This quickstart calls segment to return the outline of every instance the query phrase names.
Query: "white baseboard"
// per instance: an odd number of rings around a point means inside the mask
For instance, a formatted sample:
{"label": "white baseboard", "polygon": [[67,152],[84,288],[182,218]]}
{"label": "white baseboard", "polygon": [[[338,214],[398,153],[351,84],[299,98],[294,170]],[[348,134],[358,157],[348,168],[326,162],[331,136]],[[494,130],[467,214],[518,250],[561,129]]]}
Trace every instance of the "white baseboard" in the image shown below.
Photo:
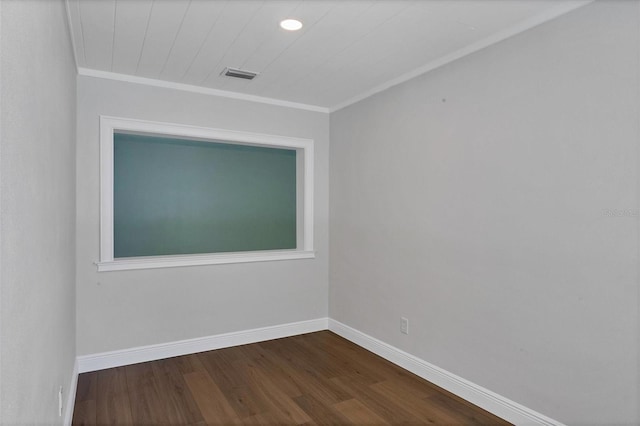
{"label": "white baseboard", "polygon": [[79,372],[82,373],[155,360],[252,343],[286,337],[328,329],[328,318],[317,319],[266,327],[197,338],[139,347],[88,355],[78,356],[77,361]]}
{"label": "white baseboard", "polygon": [[335,320],[329,318],[329,330],[399,366],[470,402],[495,415],[517,425],[530,425],[563,426],[563,424],[519,404],[480,386],[381,341]]}
{"label": "white baseboard", "polygon": [[78,362],[77,358],[74,363],[74,366],[71,379],[67,393],[67,398],[64,415],[64,426],[71,426],[74,409],[76,393],[77,391],[77,382],[79,371]]}
{"label": "white baseboard", "polygon": [[556,426],[565,425],[458,376],[335,320],[327,318],[317,319],[198,338],[178,341],[82,356],[77,358],[66,410],[65,425],[70,425],[73,412],[78,373],[82,373],[183,355],[253,343],[324,330],[329,330],[399,366],[472,403],[491,413],[517,425]]}

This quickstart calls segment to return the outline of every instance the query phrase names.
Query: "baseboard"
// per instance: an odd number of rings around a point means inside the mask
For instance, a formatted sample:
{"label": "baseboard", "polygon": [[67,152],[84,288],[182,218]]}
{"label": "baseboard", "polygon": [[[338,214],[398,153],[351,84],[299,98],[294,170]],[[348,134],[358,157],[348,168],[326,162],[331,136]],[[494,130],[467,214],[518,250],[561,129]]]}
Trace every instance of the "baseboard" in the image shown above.
{"label": "baseboard", "polygon": [[81,373],[167,358],[218,349],[280,338],[286,337],[328,329],[328,317],[316,319],[266,327],[197,338],[139,347],[88,355],[78,356],[77,361],[79,373]]}
{"label": "baseboard", "polygon": [[77,382],[79,371],[78,360],[76,359],[74,363],[74,366],[71,379],[67,393],[67,398],[64,415],[64,426],[71,426],[72,422],[73,415],[75,402],[75,398],[77,389]]}
{"label": "baseboard", "polygon": [[399,366],[488,411],[516,425],[530,425],[563,426],[563,424],[519,404],[443,369],[436,366],[335,320],[329,319],[329,330]]}
{"label": "baseboard", "polygon": [[82,373],[183,355],[253,343],[324,330],[329,330],[407,370],[484,409],[516,425],[563,426],[563,424],[458,376],[335,320],[327,318],[311,320],[253,329],[198,338],[82,356],[77,358],[66,408],[65,425],[70,425],[74,402],[78,373]]}

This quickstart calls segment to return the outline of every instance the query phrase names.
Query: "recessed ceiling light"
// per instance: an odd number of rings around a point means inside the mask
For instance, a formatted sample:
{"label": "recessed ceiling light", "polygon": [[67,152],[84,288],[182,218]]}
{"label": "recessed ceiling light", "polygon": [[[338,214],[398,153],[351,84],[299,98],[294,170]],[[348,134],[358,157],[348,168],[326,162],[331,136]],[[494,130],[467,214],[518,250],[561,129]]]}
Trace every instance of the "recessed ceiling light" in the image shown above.
{"label": "recessed ceiling light", "polygon": [[280,27],[286,30],[291,31],[296,31],[302,28],[303,25],[301,21],[294,19],[286,19],[280,22]]}

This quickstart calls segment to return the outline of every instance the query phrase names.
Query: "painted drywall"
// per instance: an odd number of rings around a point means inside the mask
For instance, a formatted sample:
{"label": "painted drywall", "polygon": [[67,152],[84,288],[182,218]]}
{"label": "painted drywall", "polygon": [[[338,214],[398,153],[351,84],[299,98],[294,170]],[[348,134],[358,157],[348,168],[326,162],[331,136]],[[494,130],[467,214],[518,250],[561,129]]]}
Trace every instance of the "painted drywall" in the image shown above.
{"label": "painted drywall", "polygon": [[1,308],[0,423],[4,425],[33,424],[61,424],[63,417],[58,416],[58,388],[63,387],[63,403],[67,401],[75,359],[75,163],[76,75],[71,43],[67,27],[64,1],[35,0],[21,1],[2,0],[0,23],[0,123],[1,156],[0,163],[0,290]]}
{"label": "painted drywall", "polygon": [[[546,415],[569,424],[640,424],[638,412],[638,176],[640,15],[637,1],[599,1],[332,114],[330,172],[330,317]],[[400,334],[400,316],[409,318],[409,335]]]}
{"label": "painted drywall", "polygon": [[[78,77],[77,210],[77,331],[78,355],[84,355],[193,338],[326,317],[328,310],[328,196],[329,114],[301,110],[91,77]],[[148,270],[97,272],[95,263],[99,257],[99,115],[104,115],[314,139],[315,146],[314,236],[316,259],[184,267]]]}

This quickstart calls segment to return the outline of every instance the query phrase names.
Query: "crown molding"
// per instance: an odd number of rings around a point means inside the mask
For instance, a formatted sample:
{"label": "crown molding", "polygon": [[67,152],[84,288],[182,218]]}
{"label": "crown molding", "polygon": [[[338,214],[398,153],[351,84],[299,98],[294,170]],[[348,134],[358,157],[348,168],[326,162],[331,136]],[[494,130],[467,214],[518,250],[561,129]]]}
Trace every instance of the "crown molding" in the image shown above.
{"label": "crown molding", "polygon": [[381,92],[438,68],[497,43],[552,20],[560,16],[587,5],[595,0],[576,0],[568,3],[565,3],[545,12],[532,17],[504,30],[498,32],[488,37],[437,59],[414,70],[392,79],[356,96],[329,108],[329,112],[334,112],[354,104]]}
{"label": "crown molding", "polygon": [[324,113],[329,113],[329,108],[318,106],[259,96],[192,85],[168,81],[123,74],[80,67],[78,67],[78,75],[132,83],[150,86],[172,89],[201,94],[228,98],[272,105],[277,106],[309,111]]}
{"label": "crown molding", "polygon": [[[241,100],[322,113],[331,113],[347,107],[388,89],[488,47],[582,7],[591,3],[595,0],[573,0],[562,4],[472,44],[439,58],[416,69],[381,84],[349,99],[329,107],[307,104],[260,96],[162,80],[98,70],[77,66],[78,75],[140,84],[150,86],[166,88],[208,95]],[[73,46],[75,60],[78,65],[73,34],[70,34],[71,42]],[[66,2],[68,19],[71,21],[68,0]]]}

